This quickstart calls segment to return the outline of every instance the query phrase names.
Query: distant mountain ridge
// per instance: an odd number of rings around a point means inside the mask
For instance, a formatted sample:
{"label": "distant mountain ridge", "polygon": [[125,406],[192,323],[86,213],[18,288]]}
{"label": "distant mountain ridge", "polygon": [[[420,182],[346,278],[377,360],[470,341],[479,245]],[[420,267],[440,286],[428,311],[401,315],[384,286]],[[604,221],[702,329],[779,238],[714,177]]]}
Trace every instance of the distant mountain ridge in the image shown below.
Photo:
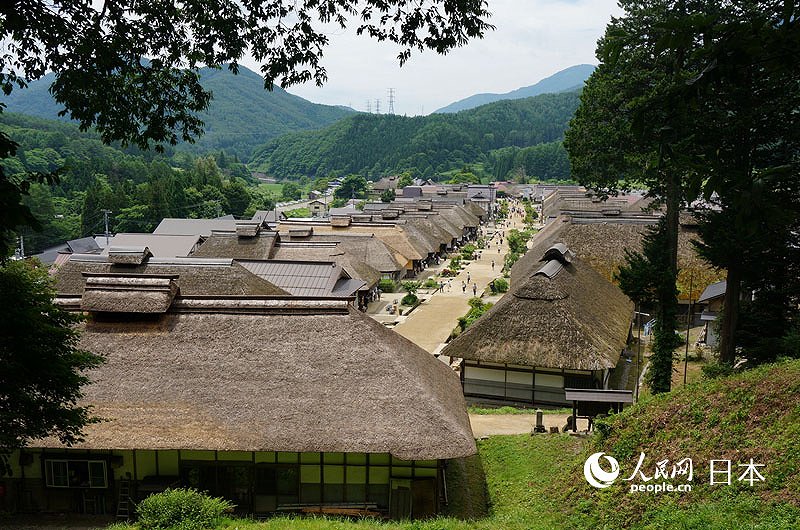
{"label": "distant mountain ridge", "polygon": [[579,90],[508,101],[501,101],[455,114],[437,114],[411,117],[383,114],[355,114],[321,130],[288,134],[272,140],[254,151],[249,166],[251,170],[261,171],[278,178],[315,177],[355,173],[374,178],[406,171],[425,178],[434,178],[448,171],[462,169],[471,164],[481,164],[501,179],[514,172],[545,179],[569,179],[569,164],[561,142],[565,130],[579,103]]}
{"label": "distant mountain ridge", "polygon": [[579,89],[595,69],[594,65],[582,64],[569,67],[541,80],[533,85],[517,89],[503,94],[483,93],[474,95],[450,104],[435,111],[434,113],[453,113],[502,100],[519,99],[530,97],[546,93],[555,93],[573,91]]}
{"label": "distant mountain ridge", "polygon": [[[341,107],[316,104],[289,93],[276,86],[272,92],[265,91],[263,78],[251,70],[239,65],[239,74],[235,75],[225,68],[220,70],[204,68],[200,70],[202,86],[212,92],[214,97],[207,112],[201,114],[205,127],[205,134],[193,144],[181,144],[179,148],[197,153],[201,152],[225,150],[227,154],[234,154],[244,161],[249,159],[253,149],[276,137],[289,132],[322,128],[352,114],[352,110]],[[0,100],[8,106],[8,111],[49,119],[67,120],[68,117],[58,118],[58,112],[63,108],[50,96],[49,89],[55,77],[52,73],[38,80],[31,82],[26,89],[16,90],[8,97],[2,96]]]}

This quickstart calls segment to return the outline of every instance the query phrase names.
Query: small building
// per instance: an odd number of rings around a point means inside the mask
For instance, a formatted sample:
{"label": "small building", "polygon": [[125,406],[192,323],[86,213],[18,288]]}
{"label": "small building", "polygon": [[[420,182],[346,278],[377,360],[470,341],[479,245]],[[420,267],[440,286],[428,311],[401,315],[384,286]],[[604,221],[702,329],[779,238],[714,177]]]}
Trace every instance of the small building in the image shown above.
{"label": "small building", "polygon": [[104,421],[86,426],[84,440],[68,448],[55,439],[39,440],[9,458],[10,468],[3,480],[6,504],[20,511],[119,514],[129,496],[135,501],[170,486],[189,486],[231,500],[240,514],[304,513],[361,514],[392,518],[427,517],[437,514],[447,496],[443,470],[448,460],[474,455],[476,449],[458,379],[449,368],[412,343],[353,309],[347,299],[319,299],[275,296],[186,295],[181,284],[188,269],[167,274],[143,274],[132,272],[86,276],[77,294],[60,294],[56,302],[71,310],[85,312],[88,318],[81,326],[81,347],[105,357],[106,363],[90,371],[82,402]]}
{"label": "small building", "polygon": [[315,199],[308,202],[308,207],[311,212],[311,217],[322,217],[326,215],[327,211],[327,204],[321,200]]}
{"label": "small building", "polygon": [[525,405],[566,406],[568,402],[564,393],[564,388],[608,388],[610,370],[616,367],[629,337],[633,305],[622,292],[574,255],[564,244],[555,244],[541,256],[540,267],[518,283],[485,314],[446,346],[441,355],[461,359],[461,378],[465,396],[472,401]]}
{"label": "small building", "polygon": [[706,345],[712,347],[716,347],[719,342],[718,328],[714,324],[723,308],[727,286],[727,282],[724,280],[708,285],[701,294],[697,301],[703,308],[700,318],[705,327],[704,332]]}

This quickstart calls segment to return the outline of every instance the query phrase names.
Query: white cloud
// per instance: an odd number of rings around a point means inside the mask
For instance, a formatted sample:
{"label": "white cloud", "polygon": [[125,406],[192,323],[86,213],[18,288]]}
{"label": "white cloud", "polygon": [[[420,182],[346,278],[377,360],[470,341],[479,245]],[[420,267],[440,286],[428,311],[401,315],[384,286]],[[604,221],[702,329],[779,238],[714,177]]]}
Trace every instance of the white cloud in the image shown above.
{"label": "white cloud", "polygon": [[[289,88],[290,92],[315,102],[350,106],[363,111],[369,99],[374,110],[376,98],[381,100],[381,111],[386,112],[389,86],[396,89],[395,113],[400,114],[427,114],[454,101],[482,92],[505,92],[529,85],[560,70],[576,64],[596,62],[594,54],[597,39],[602,35],[610,17],[622,13],[614,0],[489,0],[489,9],[493,14],[490,22],[497,27],[482,40],[477,40],[444,56],[429,51],[414,54],[409,62],[400,69],[396,56],[400,48],[389,44],[376,42],[365,36],[357,37],[352,30],[334,33],[323,60],[330,78],[322,89],[310,83]],[[251,62],[243,61],[246,66],[257,67]]]}

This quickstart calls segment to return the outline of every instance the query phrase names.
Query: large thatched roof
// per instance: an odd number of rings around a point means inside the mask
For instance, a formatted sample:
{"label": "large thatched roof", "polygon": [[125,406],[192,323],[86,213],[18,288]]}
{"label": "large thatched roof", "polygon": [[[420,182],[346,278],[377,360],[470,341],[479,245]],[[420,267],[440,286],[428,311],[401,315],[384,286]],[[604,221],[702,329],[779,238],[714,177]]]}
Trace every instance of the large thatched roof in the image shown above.
{"label": "large thatched roof", "polygon": [[353,223],[345,227],[338,227],[332,226],[328,223],[316,223],[304,225],[301,222],[281,222],[279,229],[281,234],[288,233],[289,229],[305,226],[314,228],[314,234],[346,234],[373,235],[382,241],[394,251],[396,260],[403,263],[424,259],[430,251],[425,243],[412,236],[406,231],[404,223],[390,224],[364,223]]}
{"label": "large thatched roof", "polygon": [[[93,316],[83,326],[80,346],[106,357],[107,363],[88,373],[93,382],[86,387],[84,403],[93,405],[93,413],[107,420],[87,427],[85,441],[74,447],[89,449],[171,449],[326,452],[388,452],[402,459],[458,458],[477,452],[457,377],[448,367],[411,342],[351,308],[346,300],[258,299],[177,298],[167,314],[126,322]],[[58,448],[54,439],[35,444]]]}
{"label": "large thatched roof", "polygon": [[232,233],[215,232],[191,255],[195,257],[218,258],[228,258],[246,260],[263,260],[270,259],[273,247],[277,238],[277,232],[261,230],[259,234],[243,236]]}
{"label": "large thatched roof", "polygon": [[[579,258],[567,254],[563,258],[538,262],[539,266],[525,277],[514,282],[513,289],[485,314],[443,349],[442,355],[482,361],[564,369],[596,370],[615,367],[626,342],[634,306],[618,288],[606,280]],[[544,253],[539,253],[540,260]]]}
{"label": "large thatched roof", "polygon": [[[532,272],[538,265],[538,261],[542,250],[557,242],[563,242],[580,258],[608,280],[612,281],[620,266],[625,263],[626,249],[632,251],[641,251],[642,240],[648,228],[648,224],[628,223],[623,219],[581,224],[564,216],[551,221],[532,240],[533,248],[521,258],[512,268],[512,284],[519,282]],[[678,259],[679,275],[678,282],[681,288],[680,298],[685,299],[689,297],[688,286],[692,283],[694,291],[691,298],[697,299],[703,286],[720,279],[723,275],[698,256],[692,243],[692,239],[699,239],[698,235],[688,222],[681,224],[678,242]]]}
{"label": "large thatched roof", "polygon": [[142,265],[122,265],[109,262],[105,256],[72,254],[70,260],[61,266],[54,276],[58,293],[62,295],[79,295],[84,292],[85,282],[84,273],[103,274],[113,273],[175,276],[175,282],[182,295],[288,295],[290,294],[250,272],[237,263],[229,259],[171,258],[150,258]]}

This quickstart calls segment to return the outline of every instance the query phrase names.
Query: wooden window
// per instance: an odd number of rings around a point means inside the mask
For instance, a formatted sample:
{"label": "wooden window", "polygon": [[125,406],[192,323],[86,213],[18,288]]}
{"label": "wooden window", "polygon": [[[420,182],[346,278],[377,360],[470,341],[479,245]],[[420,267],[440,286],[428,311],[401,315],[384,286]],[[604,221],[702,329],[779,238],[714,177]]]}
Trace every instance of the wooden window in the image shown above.
{"label": "wooden window", "polygon": [[101,460],[64,460],[46,459],[45,464],[45,482],[47,487],[60,488],[108,488],[106,461]]}

